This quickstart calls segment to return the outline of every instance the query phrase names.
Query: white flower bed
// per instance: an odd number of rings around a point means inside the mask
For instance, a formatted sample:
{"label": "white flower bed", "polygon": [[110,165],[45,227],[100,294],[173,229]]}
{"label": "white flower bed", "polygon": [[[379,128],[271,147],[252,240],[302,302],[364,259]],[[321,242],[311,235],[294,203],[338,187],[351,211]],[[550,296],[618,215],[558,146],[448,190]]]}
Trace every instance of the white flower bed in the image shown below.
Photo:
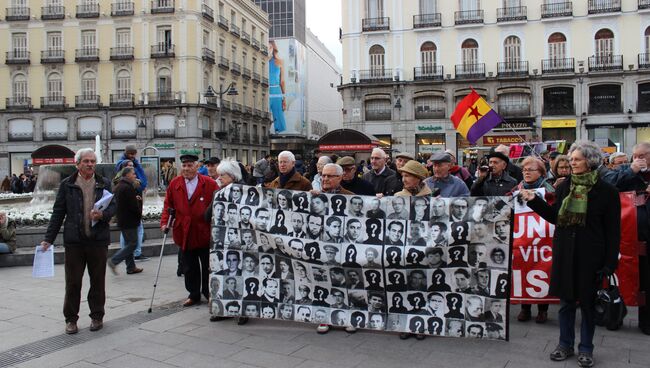
{"label": "white flower bed", "polygon": [[[47,207],[27,204],[15,205],[8,207],[3,206],[3,210],[7,212],[8,218],[14,221],[17,226],[40,226],[45,225],[48,223],[52,213],[52,209],[51,205]],[[143,220],[159,220],[162,212],[162,206],[156,205],[145,205],[143,208]]]}
{"label": "white flower bed", "polygon": [[19,194],[4,192],[5,193],[0,193],[0,200],[14,199],[21,198],[30,198],[32,197],[32,193],[19,193]]}

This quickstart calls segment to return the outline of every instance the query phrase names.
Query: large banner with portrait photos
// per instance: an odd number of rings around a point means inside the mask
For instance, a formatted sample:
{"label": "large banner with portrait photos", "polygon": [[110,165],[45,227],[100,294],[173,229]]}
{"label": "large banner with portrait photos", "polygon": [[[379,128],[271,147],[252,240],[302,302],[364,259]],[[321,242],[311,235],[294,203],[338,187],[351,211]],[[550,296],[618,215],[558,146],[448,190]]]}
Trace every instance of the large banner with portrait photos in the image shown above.
{"label": "large banner with portrait photos", "polygon": [[213,202],[211,269],[211,313],[221,316],[242,316],[297,321],[309,323],[444,336],[508,340],[509,273],[512,205],[509,197],[441,198],[419,197],[378,197],[333,194],[313,195],[307,192],[252,187],[233,184],[215,194]]}

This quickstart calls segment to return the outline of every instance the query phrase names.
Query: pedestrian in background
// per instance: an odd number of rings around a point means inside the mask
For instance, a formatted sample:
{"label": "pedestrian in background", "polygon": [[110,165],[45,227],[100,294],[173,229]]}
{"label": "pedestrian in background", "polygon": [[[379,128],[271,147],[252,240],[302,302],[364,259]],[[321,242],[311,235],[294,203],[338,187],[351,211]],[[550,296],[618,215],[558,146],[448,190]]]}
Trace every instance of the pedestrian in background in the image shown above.
{"label": "pedestrian in background", "polygon": [[114,275],[118,274],[117,269],[117,265],[125,260],[127,274],[134,274],[142,272],[142,268],[136,267],[133,253],[138,243],[138,226],[140,225],[142,217],[142,198],[137,192],[135,185],[137,178],[134,168],[126,167],[120,171],[120,180],[114,188],[114,200],[116,204],[116,210],[117,224],[120,229],[125,245],[106,262]]}

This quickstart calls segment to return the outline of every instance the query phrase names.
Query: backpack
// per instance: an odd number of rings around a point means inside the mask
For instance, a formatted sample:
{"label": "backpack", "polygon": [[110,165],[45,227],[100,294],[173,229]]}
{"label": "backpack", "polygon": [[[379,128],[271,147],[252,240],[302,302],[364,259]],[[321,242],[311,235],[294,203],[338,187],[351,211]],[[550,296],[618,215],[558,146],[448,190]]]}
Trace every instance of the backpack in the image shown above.
{"label": "backpack", "polygon": [[623,320],[627,313],[627,309],[619,290],[617,279],[613,276],[607,278],[608,282],[608,286],[597,291],[595,303],[595,323],[599,326],[604,326],[609,330],[618,330],[623,324]]}

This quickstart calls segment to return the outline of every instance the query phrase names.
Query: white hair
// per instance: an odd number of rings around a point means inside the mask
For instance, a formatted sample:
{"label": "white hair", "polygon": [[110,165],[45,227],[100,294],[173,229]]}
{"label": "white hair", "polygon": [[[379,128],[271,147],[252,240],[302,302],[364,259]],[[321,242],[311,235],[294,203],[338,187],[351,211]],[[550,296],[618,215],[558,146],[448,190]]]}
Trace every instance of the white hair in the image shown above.
{"label": "white hair", "polygon": [[318,158],[318,163],[327,164],[333,163],[330,157],[328,156],[322,156]]}
{"label": "white hair", "polygon": [[609,157],[609,161],[612,162],[617,158],[620,157],[625,157],[627,161],[627,154],[623,152],[613,152]]}
{"label": "white hair", "polygon": [[386,152],[383,149],[379,148],[375,148],[372,150],[372,154],[377,153],[383,158],[386,158],[387,156]]}
{"label": "white hair", "polygon": [[335,168],[335,175],[343,175],[343,170],[341,166],[337,164],[333,163],[327,163],[323,168],[324,171],[326,168],[333,167]]}
{"label": "white hair", "polygon": [[281,157],[285,157],[288,158],[291,162],[295,162],[296,159],[295,158],[294,154],[290,151],[283,151],[279,153],[278,158],[279,160]]}
{"label": "white hair", "polygon": [[217,168],[217,172],[220,174],[224,174],[232,177],[234,182],[238,182],[242,180],[242,174],[238,162],[231,158],[226,158],[221,161]]}
{"label": "white hair", "polygon": [[96,154],[92,148],[82,148],[77,151],[74,158],[76,164],[79,164],[83,156],[89,153],[92,153],[96,160],[97,158]]}

